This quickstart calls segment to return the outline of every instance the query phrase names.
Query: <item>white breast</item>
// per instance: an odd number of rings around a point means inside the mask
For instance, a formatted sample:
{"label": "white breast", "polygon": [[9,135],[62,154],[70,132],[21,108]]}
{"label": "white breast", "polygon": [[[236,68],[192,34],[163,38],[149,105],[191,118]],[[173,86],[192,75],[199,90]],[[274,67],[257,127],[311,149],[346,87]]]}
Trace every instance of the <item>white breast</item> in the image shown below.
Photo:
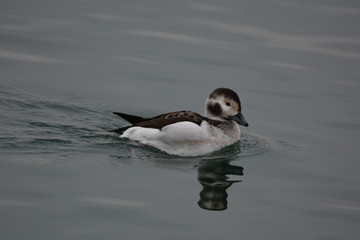
{"label": "white breast", "polygon": [[172,124],[166,126],[161,130],[152,128],[132,127],[126,130],[121,136],[127,138],[155,147],[169,154],[183,156],[194,156],[206,154],[220,149],[236,142],[240,139],[240,127],[235,123],[230,125],[224,129],[220,129],[211,125],[209,125],[205,120],[200,126],[194,123],[185,121]]}

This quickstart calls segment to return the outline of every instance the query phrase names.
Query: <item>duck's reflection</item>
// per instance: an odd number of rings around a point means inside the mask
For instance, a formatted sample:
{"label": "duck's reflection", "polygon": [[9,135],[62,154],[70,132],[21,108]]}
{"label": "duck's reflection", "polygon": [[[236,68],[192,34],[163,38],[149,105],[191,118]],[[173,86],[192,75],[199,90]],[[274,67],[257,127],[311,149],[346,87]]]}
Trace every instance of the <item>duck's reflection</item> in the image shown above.
{"label": "duck's reflection", "polygon": [[207,158],[197,159],[193,158],[189,159],[185,158],[172,158],[154,155],[141,157],[138,154],[137,157],[128,158],[124,158],[120,156],[114,156],[112,159],[111,164],[117,166],[119,163],[124,164],[139,164],[158,168],[175,170],[188,172],[196,169],[198,174],[198,180],[203,188],[200,193],[200,199],[197,204],[203,209],[219,211],[227,209],[228,204],[227,199],[228,195],[226,191],[233,184],[241,181],[238,176],[243,176],[243,167],[239,166],[231,165],[230,162],[232,158]]}
{"label": "duck's reflection", "polygon": [[215,162],[202,164],[198,168],[198,179],[200,183],[203,187],[203,189],[200,193],[200,199],[197,204],[202,208],[208,210],[214,210],[219,211],[227,209],[227,199],[228,195],[226,191],[232,184],[237,182],[241,182],[241,180],[230,180],[228,176],[229,175],[243,176],[243,167],[239,166],[230,165],[228,161]]}

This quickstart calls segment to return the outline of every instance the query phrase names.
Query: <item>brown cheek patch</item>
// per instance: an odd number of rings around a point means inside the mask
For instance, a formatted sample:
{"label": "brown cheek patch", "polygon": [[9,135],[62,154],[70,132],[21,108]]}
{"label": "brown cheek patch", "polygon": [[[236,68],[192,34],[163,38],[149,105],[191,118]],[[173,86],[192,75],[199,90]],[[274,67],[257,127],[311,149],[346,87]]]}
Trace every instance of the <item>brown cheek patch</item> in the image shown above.
{"label": "brown cheek patch", "polygon": [[214,104],[209,104],[208,107],[209,113],[210,111],[213,115],[217,116],[221,115],[222,111],[220,104],[216,103]]}

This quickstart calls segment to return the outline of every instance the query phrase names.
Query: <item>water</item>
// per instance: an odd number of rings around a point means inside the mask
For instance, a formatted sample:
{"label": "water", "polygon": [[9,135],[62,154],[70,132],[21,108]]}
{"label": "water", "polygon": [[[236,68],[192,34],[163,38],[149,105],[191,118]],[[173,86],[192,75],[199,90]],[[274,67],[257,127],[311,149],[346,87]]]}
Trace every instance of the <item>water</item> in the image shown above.
{"label": "water", "polygon": [[[360,32],[358,27],[360,7],[357,1],[326,2],[302,1],[100,1],[18,1],[2,1],[0,12],[0,140],[0,233],[2,239],[178,239],[356,239],[359,235],[360,207],[358,144],[360,126],[359,95]],[[243,113],[251,127],[243,128],[243,140],[238,144],[201,157],[183,158],[167,155],[155,149],[119,138],[107,130],[125,126],[126,122],[111,113],[117,111],[146,116],[151,116],[175,110],[192,110],[202,113],[206,96],[218,86],[233,88],[239,94],[243,105]]]}

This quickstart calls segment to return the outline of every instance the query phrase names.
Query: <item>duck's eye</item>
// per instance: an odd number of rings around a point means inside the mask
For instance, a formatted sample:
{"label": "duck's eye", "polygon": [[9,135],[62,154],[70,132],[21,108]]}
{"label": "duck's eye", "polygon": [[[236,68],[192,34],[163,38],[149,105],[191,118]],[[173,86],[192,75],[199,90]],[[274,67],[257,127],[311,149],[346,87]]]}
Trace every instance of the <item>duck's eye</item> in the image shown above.
{"label": "duck's eye", "polygon": [[226,102],[227,107],[228,106],[231,106],[230,102]]}

